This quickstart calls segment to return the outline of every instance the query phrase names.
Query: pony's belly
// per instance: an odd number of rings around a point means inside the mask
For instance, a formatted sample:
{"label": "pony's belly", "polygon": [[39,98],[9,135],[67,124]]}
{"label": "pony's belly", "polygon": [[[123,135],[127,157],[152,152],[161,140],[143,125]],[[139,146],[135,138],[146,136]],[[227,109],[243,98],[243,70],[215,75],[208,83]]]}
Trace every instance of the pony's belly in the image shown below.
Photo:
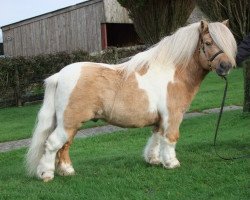
{"label": "pony's belly", "polygon": [[119,110],[115,110],[111,115],[112,116],[106,117],[106,118],[109,123],[115,125],[122,127],[143,127],[155,124],[158,122],[159,118],[159,117],[157,113],[153,113],[137,111],[128,113],[124,112],[120,112]]}
{"label": "pony's belly", "polygon": [[108,123],[109,122],[111,124],[123,127],[142,127],[152,125],[156,123],[159,119],[158,113],[156,112],[150,112],[146,109],[135,103],[133,104],[126,104],[125,102],[121,101],[120,102],[116,102],[113,106],[113,108],[109,109],[104,113],[104,117]]}

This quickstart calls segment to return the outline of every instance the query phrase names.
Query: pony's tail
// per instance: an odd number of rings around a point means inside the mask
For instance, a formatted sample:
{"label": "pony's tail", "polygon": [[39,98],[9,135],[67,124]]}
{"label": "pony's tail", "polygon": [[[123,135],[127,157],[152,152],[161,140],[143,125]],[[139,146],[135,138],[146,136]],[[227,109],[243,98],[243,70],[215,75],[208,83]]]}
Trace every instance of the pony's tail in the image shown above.
{"label": "pony's tail", "polygon": [[45,149],[45,142],[48,137],[53,131],[54,130],[56,125],[55,104],[55,94],[57,86],[58,78],[58,74],[54,74],[45,80],[45,92],[43,104],[38,114],[37,123],[33,133],[31,143],[26,156],[26,166],[28,174],[28,175],[32,176],[36,175],[37,167]]}

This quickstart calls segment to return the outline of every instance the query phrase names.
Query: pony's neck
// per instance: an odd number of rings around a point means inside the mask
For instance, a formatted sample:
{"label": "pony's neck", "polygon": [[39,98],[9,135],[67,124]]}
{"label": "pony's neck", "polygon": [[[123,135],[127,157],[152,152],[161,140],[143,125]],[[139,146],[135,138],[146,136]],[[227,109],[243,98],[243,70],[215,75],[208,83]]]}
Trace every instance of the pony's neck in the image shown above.
{"label": "pony's neck", "polygon": [[202,68],[201,64],[199,61],[199,54],[198,50],[196,50],[192,58],[187,66],[183,68],[182,67],[178,68],[177,69],[175,77],[175,79],[177,79],[185,84],[188,90],[188,91],[196,93],[201,83],[204,79],[206,75],[207,75],[209,71]]}

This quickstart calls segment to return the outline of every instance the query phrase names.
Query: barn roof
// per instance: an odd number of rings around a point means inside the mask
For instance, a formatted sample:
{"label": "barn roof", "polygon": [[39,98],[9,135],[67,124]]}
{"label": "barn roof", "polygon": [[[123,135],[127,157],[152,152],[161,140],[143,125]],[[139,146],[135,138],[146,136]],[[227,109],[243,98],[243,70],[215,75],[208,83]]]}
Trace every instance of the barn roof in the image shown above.
{"label": "barn roof", "polygon": [[74,10],[78,9],[85,6],[91,5],[97,3],[104,1],[102,0],[88,0],[84,2],[83,2],[70,6],[66,7],[53,11],[46,13],[33,17],[16,22],[6,25],[2,26],[1,29],[4,30],[13,28],[27,24],[31,23],[32,22],[39,21],[39,20],[51,17],[57,15]]}

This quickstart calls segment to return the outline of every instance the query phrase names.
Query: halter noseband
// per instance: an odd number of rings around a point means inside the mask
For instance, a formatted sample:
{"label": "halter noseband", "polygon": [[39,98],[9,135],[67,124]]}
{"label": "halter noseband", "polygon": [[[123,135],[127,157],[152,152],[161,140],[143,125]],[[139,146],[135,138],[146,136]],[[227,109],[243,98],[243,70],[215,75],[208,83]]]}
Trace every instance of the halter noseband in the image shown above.
{"label": "halter noseband", "polygon": [[211,64],[213,61],[219,54],[223,53],[225,53],[221,50],[214,54],[211,58],[207,58],[207,56],[205,52],[204,42],[203,41],[202,36],[201,39],[201,43],[203,52],[205,55],[207,59],[208,63],[208,65],[211,72],[213,69]]}

